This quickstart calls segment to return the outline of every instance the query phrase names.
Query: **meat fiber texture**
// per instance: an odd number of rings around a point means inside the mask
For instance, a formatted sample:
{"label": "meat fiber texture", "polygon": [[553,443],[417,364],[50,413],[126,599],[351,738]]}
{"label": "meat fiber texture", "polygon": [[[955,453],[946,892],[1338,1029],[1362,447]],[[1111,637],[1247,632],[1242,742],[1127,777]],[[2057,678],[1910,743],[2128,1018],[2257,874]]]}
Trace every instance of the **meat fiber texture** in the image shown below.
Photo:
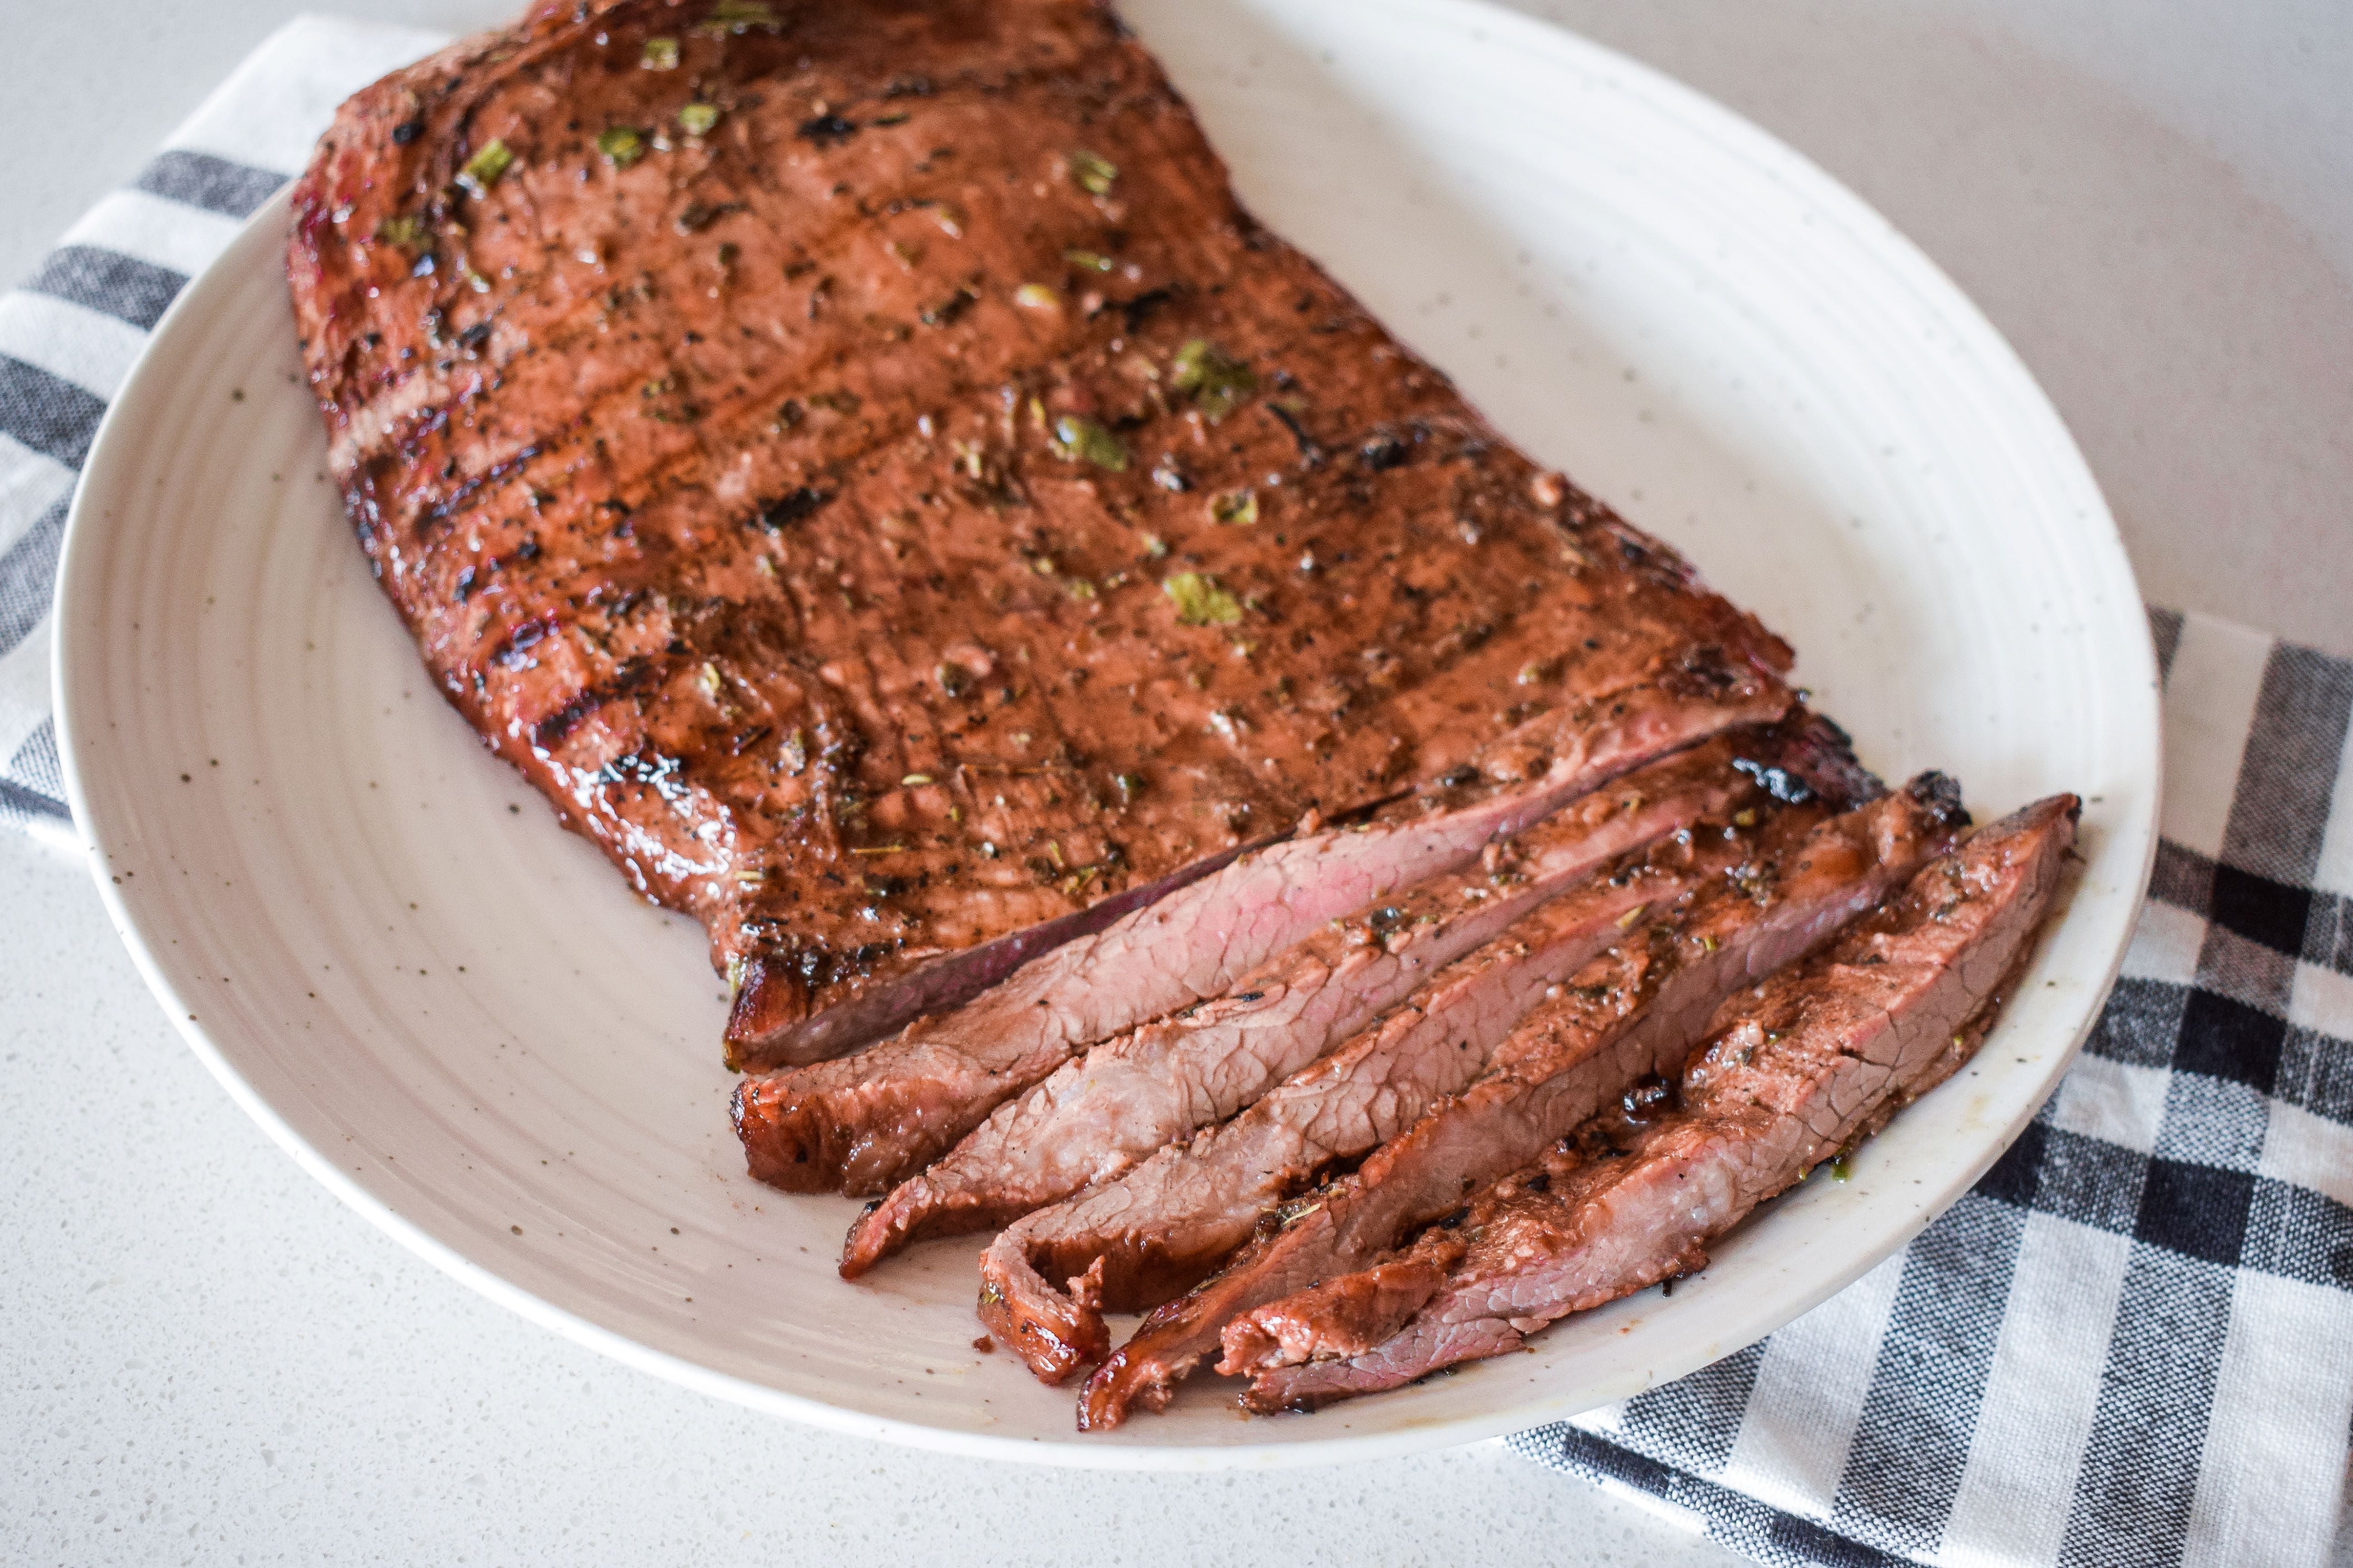
{"label": "meat fiber texture", "polygon": [[832,1057],[962,1002],[1060,942],[1101,930],[1241,849],[1469,771],[1503,787],[1548,775],[1563,725],[1649,693],[1737,722],[1780,711],[1789,650],[1748,616],[1699,588],[1683,561],[1514,449],[1311,261],[1251,220],[1186,106],[1106,10],[1082,0],[853,0],[817,6],[624,0],[544,8],[391,75],[345,103],[294,189],[286,260],[303,358],[357,539],[446,698],[648,897],[699,919],[736,985],[730,1059],[769,1067]]}
{"label": "meat fiber texture", "polygon": [[1825,822],[1769,858],[1744,863],[1716,881],[1681,920],[1662,921],[1611,952],[1606,973],[1583,977],[1515,1028],[1475,1082],[1428,1110],[1408,1131],[1380,1146],[1356,1173],[1283,1214],[1219,1275],[1149,1316],[1134,1336],[1092,1375],[1079,1403],[1082,1428],[1119,1426],[1135,1405],[1160,1409],[1237,1315],[1375,1261],[1416,1229],[1449,1213],[1466,1194],[1526,1163],[1643,1076],[1675,1073],[1718,1006],[1734,994],[1815,951],[1905,883],[1966,824],[1956,786],[1940,775],[1925,774],[1888,797]]}
{"label": "meat fiber texture", "polygon": [[1526,1335],[1558,1319],[1705,1265],[1705,1246],[1820,1163],[1875,1131],[1902,1106],[1951,1075],[1971,1055],[2054,900],[2080,807],[2073,795],[2042,801],[1988,828],[1920,873],[1901,896],[1818,958],[1728,1002],[1681,1082],[1680,1107],[1599,1158],[1571,1145],[1476,1197],[1447,1228],[1428,1233],[1402,1258],[1261,1308],[1226,1327],[1221,1371],[1253,1376],[1245,1403],[1259,1411],[1304,1407],[1399,1384],[1443,1367],[1518,1348]]}

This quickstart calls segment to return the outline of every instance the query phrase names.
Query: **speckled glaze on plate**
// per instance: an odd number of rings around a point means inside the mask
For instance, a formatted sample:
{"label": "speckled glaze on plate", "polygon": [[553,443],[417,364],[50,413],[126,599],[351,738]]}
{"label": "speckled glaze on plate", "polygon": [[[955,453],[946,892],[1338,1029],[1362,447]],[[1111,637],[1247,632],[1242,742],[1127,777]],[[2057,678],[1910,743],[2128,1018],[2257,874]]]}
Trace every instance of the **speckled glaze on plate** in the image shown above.
{"label": "speckled glaze on plate", "polygon": [[1891,779],[1933,764],[1960,775],[1981,816],[2063,787],[2086,795],[2084,876],[2019,997],[1972,1068],[1897,1119],[1839,1184],[1821,1174],[1725,1243],[1704,1275],[1557,1325],[1524,1353],[1309,1417],[1240,1420],[1218,1379],[1201,1378],[1166,1415],[1080,1442],[1070,1392],[1039,1388],[1008,1354],[975,1352],[973,1241],[934,1244],[849,1287],[830,1268],[853,1204],[777,1194],[744,1176],[716,1045],[725,999],[693,927],[637,901],[593,848],[566,836],[438,698],[343,526],[299,365],[279,264],[283,204],[273,204],[169,313],[98,437],[69,526],[59,582],[58,711],[69,791],[112,917],[155,994],[226,1088],[305,1167],[408,1247],[535,1321],[665,1377],[800,1421],[976,1455],[1139,1468],[1310,1462],[1457,1443],[1569,1414],[1680,1375],[1771,1331],[1886,1257],[1968,1187],[2034,1112],[2094,1019],[2126,943],[2154,846],[2158,771],[2156,668],[2133,579],[2105,507],[2062,424],[2012,353],[1948,280],[1862,204],[1790,151],[1694,93],[1579,39],[1465,0],[1145,0],[1125,7],[1229,161],[1245,201],[1331,268],[1524,445],[1677,545],[1800,648],[1799,676]]}

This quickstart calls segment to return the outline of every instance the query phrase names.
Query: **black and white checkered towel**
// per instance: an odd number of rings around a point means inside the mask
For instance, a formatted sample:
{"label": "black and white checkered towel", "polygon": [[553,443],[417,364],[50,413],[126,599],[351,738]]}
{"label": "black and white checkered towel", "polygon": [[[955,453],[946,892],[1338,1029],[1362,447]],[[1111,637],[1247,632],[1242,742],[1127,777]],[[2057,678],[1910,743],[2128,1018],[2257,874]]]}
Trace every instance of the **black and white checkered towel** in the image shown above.
{"label": "black and white checkered towel", "polygon": [[[2156,884],[2116,994],[2085,1052],[2040,1118],[1977,1189],[1902,1254],[1768,1341],[1628,1403],[1510,1439],[1528,1458],[1596,1480],[1766,1563],[1784,1563],[2300,1565],[2329,1562],[2343,1510],[2353,1397],[2353,784],[2347,785],[2353,666],[2211,620],[2158,613],[2153,620],[2165,668],[2168,779]],[[311,19],[290,25],[248,60],[135,182],[85,217],[25,289],[0,298],[0,816],[70,845],[49,706],[49,600],[69,490],[104,408],[167,303],[301,163],[343,96],[441,40],[405,30]]]}
{"label": "black and white checkered towel", "polygon": [[129,187],[107,197],[74,226],[28,282],[0,298],[0,818],[66,847],[73,844],[50,710],[50,609],[60,543],[73,485],[105,409],[162,314],[182,288],[222,251],[248,216],[299,170],[343,98],[388,71],[441,45],[439,34],[308,17],[276,33],[215,92]]}
{"label": "black and white checkered towel", "polygon": [[2167,798],[2154,884],[2116,989],[2084,1053],[2035,1122],[1978,1186],[1904,1252],[1770,1339],[1670,1386],[1510,1440],[1524,1454],[1631,1497],[1764,1562],[1785,1564],[2324,1564],[2337,1550],[2353,1411],[2353,665],[2213,620],[2159,612],[2151,617],[2166,677]]}

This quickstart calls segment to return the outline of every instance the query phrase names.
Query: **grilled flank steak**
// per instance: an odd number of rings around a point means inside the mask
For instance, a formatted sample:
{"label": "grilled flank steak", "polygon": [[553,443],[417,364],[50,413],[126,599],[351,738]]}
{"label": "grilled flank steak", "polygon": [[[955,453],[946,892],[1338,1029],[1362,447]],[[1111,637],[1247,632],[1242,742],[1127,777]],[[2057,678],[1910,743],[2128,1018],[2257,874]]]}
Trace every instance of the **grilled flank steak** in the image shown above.
{"label": "grilled flank steak", "polygon": [[829,1058],[962,1001],[1057,942],[1098,929],[1238,850],[1444,779],[1502,789],[1546,774],[1558,722],[1629,699],[1683,703],[1708,731],[1778,713],[1788,648],[1694,581],[1681,560],[1515,450],[1312,262],[1250,218],[1186,106],[1106,10],[1082,0],[622,3],[548,7],[388,77],[346,103],[295,190],[287,261],[304,355],[357,536],[447,697],[647,897],[697,917],[738,986],[730,1056],[765,1067]]}

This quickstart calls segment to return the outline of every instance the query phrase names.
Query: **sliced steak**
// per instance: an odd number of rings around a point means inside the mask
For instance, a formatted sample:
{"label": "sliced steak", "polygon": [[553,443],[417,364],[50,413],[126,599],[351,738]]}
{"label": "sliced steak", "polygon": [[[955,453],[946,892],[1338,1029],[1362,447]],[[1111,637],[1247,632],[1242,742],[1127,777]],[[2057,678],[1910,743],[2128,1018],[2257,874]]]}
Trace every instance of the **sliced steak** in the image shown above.
{"label": "sliced steak", "polygon": [[1356,1173],[1291,1205],[1217,1278],[1152,1314],[1132,1340],[1092,1374],[1080,1402],[1080,1426],[1091,1429],[1117,1426],[1135,1404],[1157,1410],[1239,1313],[1371,1263],[1409,1233],[1457,1209],[1465,1194],[1525,1163],[1641,1078],[1676,1072],[1717,1006],[1736,992],[1813,951],[1876,904],[1947,845],[1965,819],[1950,781],[1931,773],[1889,796],[1823,824],[1773,860],[1711,887],[1686,919],[1649,928],[1647,942],[1622,944],[1598,984],[1571,987],[1526,1020],[1497,1051],[1484,1076],[1375,1152]]}
{"label": "sliced steak", "polygon": [[1590,1159],[1570,1144],[1479,1196],[1452,1228],[1427,1233],[1404,1257],[1255,1310],[1226,1326],[1221,1372],[1253,1376],[1245,1402],[1252,1409],[1305,1408],[1340,1397],[1395,1386],[1448,1365],[1511,1350],[1548,1322],[1705,1265],[1705,1246],[1820,1163],[1873,1133],[1897,1110],[1951,1074],[1975,1049],[2052,903],[2080,807],[2073,795],[2048,798],[1984,830],[1919,874],[1899,898],[1818,958],[1730,1001],[1712,1023],[1710,1042],[1683,1074],[1680,1107],[1641,1132],[1620,1158]]}
{"label": "sliced steak", "polygon": [[1329,1098],[1317,1092],[1338,1062],[1357,1065],[1336,1075],[1345,1093],[1368,1073],[1370,1064],[1401,1064],[1392,1085],[1351,1097],[1377,1121],[1402,1126],[1397,1102],[1411,1100],[1425,1081],[1458,1082],[1472,1079],[1516,1019],[1656,906],[1672,907],[1697,879],[1675,857],[1654,854],[1640,865],[1542,906],[1494,942],[1442,971],[1410,1003],[1228,1124],[1164,1149],[1123,1176],[1018,1220],[1001,1234],[981,1259],[980,1318],[1045,1381],[1057,1382],[1109,1350],[1102,1310],[1151,1306],[1169,1299],[1211,1271],[1250,1235],[1264,1206],[1300,1186],[1304,1177],[1279,1164],[1261,1170],[1254,1157],[1263,1150],[1286,1150],[1297,1141],[1284,1110]]}
{"label": "sliced steak", "polygon": [[992,1227],[1122,1173],[1177,1137],[1231,1116],[1399,1002],[1442,966],[1493,938],[1529,910],[1588,878],[1613,858],[1712,816],[1722,820],[1758,788],[1733,762],[1746,754],[1734,738],[1720,738],[1589,795],[1514,839],[1492,842],[1481,866],[1418,884],[1319,929],[1219,998],[1098,1045],[1002,1106],[944,1158],[873,1205],[849,1232],[840,1272],[851,1279],[915,1237]]}
{"label": "sliced steak", "polygon": [[1250,218],[1186,106],[1109,9],[1090,0],[854,0],[796,7],[740,0],[543,3],[516,26],[464,40],[364,89],[343,107],[294,188],[285,259],[303,360],[327,429],[329,464],[361,545],[443,695],[648,897],[695,917],[738,987],[726,1037],[734,1060],[760,1068],[831,1057],[965,1000],[1058,942],[1082,937],[1317,812],[1335,821],[1473,762],[1542,773],[1549,725],[1587,701],[1674,673],[1746,715],[1779,689],[1788,647],[1697,584],[1676,556],[1517,451],[1310,260]]}
{"label": "sliced steak", "polygon": [[[1475,859],[1490,840],[1519,832],[1574,797],[1718,731],[1737,713],[1716,696],[1697,699],[1647,685],[1615,696],[1576,730],[1554,735],[1554,762],[1540,784],[1503,788],[1474,805],[1304,837],[1257,851],[1094,935],[1055,949],[957,1010],[910,1025],[900,1036],[849,1058],[744,1080],[733,1097],[735,1121],[754,1176],[791,1191],[839,1189],[860,1195],[888,1191],[954,1145],[1003,1102],[1023,1092],[1085,1047],[1178,1008],[1225,993],[1246,974],[1332,921]],[[1767,720],[1780,714],[1778,695],[1753,704]]]}
{"label": "sliced steak", "polygon": [[[1825,815],[1816,806],[1740,812],[1749,828],[1719,818],[1652,850],[1641,863],[1538,910],[1486,947],[1446,968],[1402,1006],[1222,1126],[1160,1151],[1131,1173],[1014,1224],[983,1257],[983,1318],[1051,1382],[1077,1364],[1066,1347],[1092,1346],[1091,1361],[1108,1349],[1098,1307],[1155,1307],[1202,1279],[1249,1239],[1268,1209],[1303,1189],[1334,1163],[1360,1156],[1409,1127],[1431,1105],[1477,1079],[1518,1023],[1640,921],[1672,921],[1702,885],[1801,836]],[[1086,1276],[1095,1300],[1082,1300],[1048,1282]]]}

